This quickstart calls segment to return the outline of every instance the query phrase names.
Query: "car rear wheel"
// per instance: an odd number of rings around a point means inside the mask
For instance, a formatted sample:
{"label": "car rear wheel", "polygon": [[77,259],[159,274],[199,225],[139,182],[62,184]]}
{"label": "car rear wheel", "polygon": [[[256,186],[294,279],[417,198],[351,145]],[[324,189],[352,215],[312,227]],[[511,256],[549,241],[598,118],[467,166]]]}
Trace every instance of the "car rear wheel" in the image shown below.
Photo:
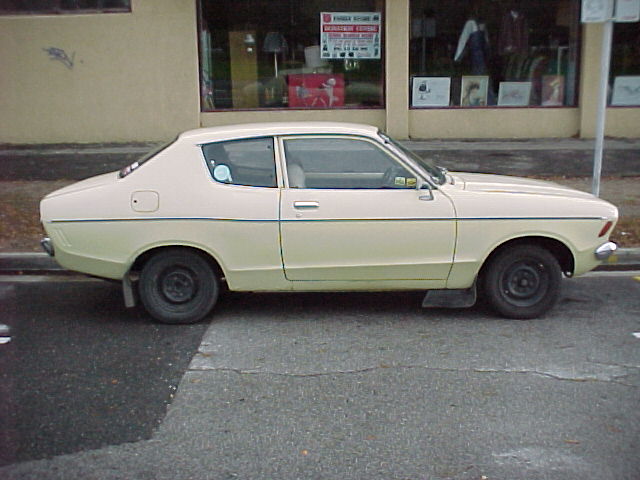
{"label": "car rear wheel", "polygon": [[140,274],[139,289],[140,298],[145,308],[153,318],[162,323],[173,324],[188,324],[200,321],[211,311],[217,300],[219,292],[219,282],[214,271],[205,258],[197,253],[187,250],[173,249],[158,253],[146,262]]}
{"label": "car rear wheel", "polygon": [[504,249],[489,261],[483,279],[484,292],[491,306],[504,317],[518,319],[529,319],[541,316],[554,306],[559,297],[562,275],[558,261],[550,252],[538,246],[521,244]]}

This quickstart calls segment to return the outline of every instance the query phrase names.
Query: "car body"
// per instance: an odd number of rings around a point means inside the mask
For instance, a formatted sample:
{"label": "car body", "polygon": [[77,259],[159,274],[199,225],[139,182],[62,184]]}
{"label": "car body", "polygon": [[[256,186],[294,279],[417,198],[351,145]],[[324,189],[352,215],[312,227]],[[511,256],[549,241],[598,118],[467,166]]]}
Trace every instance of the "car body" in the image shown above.
{"label": "car body", "polygon": [[479,288],[501,315],[529,319],[544,314],[558,298],[561,275],[580,275],[594,268],[617,248],[607,240],[618,218],[616,207],[589,194],[544,181],[486,174],[450,173],[423,160],[373,126],[322,122],[296,122],[236,125],[187,131],[169,144],[119,172],[103,174],[50,193],[41,201],[41,220],[48,237],[43,244],[66,269],[123,282],[127,304],[133,304],[136,292],[151,315],[162,322],[185,323],[199,320],[208,314],[217,299],[221,278],[235,291],[321,291],[418,289],[436,292],[424,305],[471,305]]}

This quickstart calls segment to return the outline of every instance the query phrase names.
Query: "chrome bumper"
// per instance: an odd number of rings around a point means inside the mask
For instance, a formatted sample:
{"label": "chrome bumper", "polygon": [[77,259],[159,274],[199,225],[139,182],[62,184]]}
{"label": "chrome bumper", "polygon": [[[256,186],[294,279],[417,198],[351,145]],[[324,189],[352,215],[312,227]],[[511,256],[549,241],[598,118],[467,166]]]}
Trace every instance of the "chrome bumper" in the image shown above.
{"label": "chrome bumper", "polygon": [[42,239],[40,243],[45,252],[50,256],[53,257],[55,256],[55,251],[53,243],[49,237],[47,237]]}
{"label": "chrome bumper", "polygon": [[612,242],[607,242],[602,245],[596,249],[594,253],[597,260],[605,260],[615,253],[617,249],[617,245]]}

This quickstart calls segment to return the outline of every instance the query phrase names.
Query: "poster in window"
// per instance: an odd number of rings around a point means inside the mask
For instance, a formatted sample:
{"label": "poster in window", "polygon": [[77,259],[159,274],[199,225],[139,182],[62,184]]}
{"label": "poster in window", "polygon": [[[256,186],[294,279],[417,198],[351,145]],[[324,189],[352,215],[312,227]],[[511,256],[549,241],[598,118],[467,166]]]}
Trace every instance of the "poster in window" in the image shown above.
{"label": "poster in window", "polygon": [[487,101],[489,77],[487,76],[463,76],[461,83],[461,94],[460,106],[487,106]]}
{"label": "poster in window", "polygon": [[581,23],[601,23],[609,20],[612,16],[614,8],[614,0],[582,0],[582,8]]}
{"label": "poster in window", "polygon": [[564,93],[565,81],[563,75],[544,75],[542,78],[542,93],[541,106],[560,106],[564,105]]}
{"label": "poster in window", "polygon": [[615,78],[612,98],[611,103],[612,106],[640,106],[640,76],[619,76]]}
{"label": "poster in window", "polygon": [[344,79],[342,74],[290,74],[288,79],[289,107],[318,108],[327,108],[340,107],[344,106],[345,94],[345,88]]}
{"label": "poster in window", "polygon": [[528,106],[530,101],[532,82],[500,82],[498,100],[498,106]]}
{"label": "poster in window", "polygon": [[381,13],[377,12],[320,12],[320,34],[321,58],[326,59],[357,59],[361,60],[381,58]]}
{"label": "poster in window", "polygon": [[449,106],[450,100],[450,95],[451,77],[414,77],[412,80],[412,107],[434,107]]}
{"label": "poster in window", "polygon": [[616,0],[615,13],[615,22],[625,23],[629,22],[631,23],[640,21],[640,0]]}

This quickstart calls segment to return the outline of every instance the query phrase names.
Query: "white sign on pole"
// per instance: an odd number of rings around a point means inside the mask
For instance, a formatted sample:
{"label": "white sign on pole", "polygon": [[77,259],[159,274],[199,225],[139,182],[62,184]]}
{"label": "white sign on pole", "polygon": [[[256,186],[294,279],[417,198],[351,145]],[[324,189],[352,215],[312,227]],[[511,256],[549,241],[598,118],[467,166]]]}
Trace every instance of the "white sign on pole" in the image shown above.
{"label": "white sign on pole", "polygon": [[638,22],[640,19],[640,0],[616,0],[615,18],[613,19],[617,22]]}
{"label": "white sign on pole", "polygon": [[614,8],[614,0],[582,0],[582,10],[581,23],[602,23],[612,19]]}

